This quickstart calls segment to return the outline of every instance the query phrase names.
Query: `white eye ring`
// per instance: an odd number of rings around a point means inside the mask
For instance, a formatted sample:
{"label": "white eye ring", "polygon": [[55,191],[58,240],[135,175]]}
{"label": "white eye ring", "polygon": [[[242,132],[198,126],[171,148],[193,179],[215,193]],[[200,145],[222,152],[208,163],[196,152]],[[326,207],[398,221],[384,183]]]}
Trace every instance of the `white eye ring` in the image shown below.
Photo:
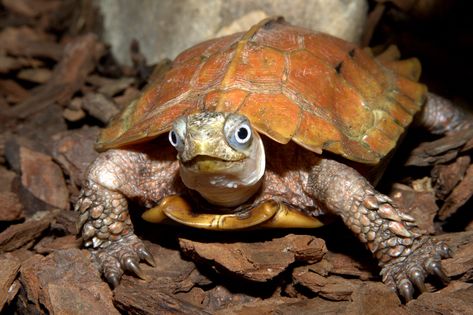
{"label": "white eye ring", "polygon": [[238,144],[245,144],[251,139],[252,133],[251,129],[249,125],[245,123],[243,123],[235,130],[234,134],[234,138]]}
{"label": "white eye ring", "polygon": [[169,142],[170,142],[172,146],[177,147],[179,144],[179,138],[177,134],[174,130],[171,130],[168,135]]}

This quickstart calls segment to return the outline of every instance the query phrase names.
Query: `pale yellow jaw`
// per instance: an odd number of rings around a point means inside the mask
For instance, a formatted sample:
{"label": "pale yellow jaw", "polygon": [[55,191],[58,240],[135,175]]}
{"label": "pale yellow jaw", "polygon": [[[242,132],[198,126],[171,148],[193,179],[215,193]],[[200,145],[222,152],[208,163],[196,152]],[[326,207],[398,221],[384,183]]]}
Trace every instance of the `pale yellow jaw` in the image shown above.
{"label": "pale yellow jaw", "polygon": [[233,163],[227,162],[225,167],[211,167],[213,160],[203,161],[202,165],[207,165],[201,169],[194,167],[187,167],[184,163],[180,163],[180,175],[182,180],[186,187],[196,191],[210,203],[220,206],[229,207],[237,206],[242,204],[253,196],[257,192],[261,185],[265,169],[265,156],[264,147],[261,138],[255,133],[252,146],[253,146],[248,157],[241,161],[237,161]]}

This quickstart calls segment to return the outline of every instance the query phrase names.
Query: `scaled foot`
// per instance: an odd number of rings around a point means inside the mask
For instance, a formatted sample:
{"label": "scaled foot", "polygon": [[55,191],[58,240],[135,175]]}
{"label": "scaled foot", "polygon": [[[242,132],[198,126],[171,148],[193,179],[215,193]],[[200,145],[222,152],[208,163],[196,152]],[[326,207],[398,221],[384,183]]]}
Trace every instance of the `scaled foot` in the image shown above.
{"label": "scaled foot", "polygon": [[127,202],[121,193],[107,189],[91,180],[85,181],[85,183],[74,209],[80,212],[77,228],[83,238],[85,246],[89,248],[92,255],[99,269],[111,285],[115,287],[119,284],[121,277],[126,270],[131,271],[139,277],[143,279],[143,273],[139,266],[139,261],[144,260],[154,267],[155,263],[151,254],[140,239],[133,232],[133,227],[128,213]]}
{"label": "scaled foot", "polygon": [[425,236],[411,247],[412,251],[408,256],[396,258],[385,264],[382,269],[381,274],[383,277],[383,282],[387,285],[394,291],[399,293],[407,302],[412,299],[416,289],[422,292],[426,291],[425,280],[428,275],[432,275],[439,278],[445,284],[449,282],[449,279],[443,271],[440,259],[452,257],[451,252],[447,245],[443,242],[439,242],[427,236]]}
{"label": "scaled foot", "polygon": [[118,240],[110,243],[106,247],[93,250],[91,252],[102,273],[106,279],[108,283],[114,287],[118,285],[123,274],[127,270],[135,274],[142,279],[144,279],[144,275],[139,265],[139,263],[142,259],[152,266],[155,266],[156,264],[152,255],[139,238],[135,234],[131,233]]}

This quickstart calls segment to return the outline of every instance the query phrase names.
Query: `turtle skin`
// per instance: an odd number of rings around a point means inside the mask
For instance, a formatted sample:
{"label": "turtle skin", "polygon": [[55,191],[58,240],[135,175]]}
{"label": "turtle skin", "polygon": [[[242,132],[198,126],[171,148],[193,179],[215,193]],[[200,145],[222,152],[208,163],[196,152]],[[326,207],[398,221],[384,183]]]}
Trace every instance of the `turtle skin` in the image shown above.
{"label": "turtle skin", "polygon": [[[257,132],[262,134],[265,150],[268,155],[263,185],[247,207],[254,207],[267,200],[288,204],[311,216],[327,213],[335,213],[372,253],[379,263],[384,282],[408,301],[414,296],[415,288],[425,290],[424,280],[431,273],[447,281],[439,262],[451,254],[446,245],[431,238],[416,227],[415,220],[402,212],[390,198],[378,192],[368,180],[342,159],[344,158],[361,163],[376,164],[392,150],[400,136],[421,108],[419,122],[430,130],[443,134],[472,125],[466,116],[447,101],[427,93],[424,86],[416,82],[420,69],[417,61],[400,62],[390,54],[375,59],[353,45],[326,35],[291,26],[275,19],[258,24],[245,34],[238,34],[196,46],[177,57],[171,70],[157,77],[144,92],[141,98],[134,102],[104,130],[98,141],[98,149],[103,151],[87,170],[83,187],[75,207],[81,213],[76,226],[108,282],[116,287],[125,269],[142,276],[139,266],[140,259],[155,265],[152,256],[135,234],[128,212],[128,199],[137,200],[147,207],[153,206],[169,195],[187,195],[187,189],[179,178],[179,165],[175,158],[175,152],[162,134],[170,129],[174,120],[183,115],[208,111],[238,112],[247,116]],[[307,84],[319,77],[301,77],[307,64],[315,65],[321,82],[319,86]],[[319,52],[326,61],[311,62],[314,52]],[[243,60],[252,56],[246,49],[253,46],[253,53],[264,58]],[[320,42],[327,46],[309,49],[307,44]],[[324,150],[337,154],[342,158],[324,154]],[[266,44],[258,46],[258,39],[267,40]],[[190,198],[189,203],[199,203],[199,199]],[[280,72],[275,72],[281,63],[285,65]],[[236,62],[235,54],[243,58],[241,62]],[[338,92],[327,96],[325,90]],[[267,45],[285,46],[268,49]],[[311,54],[301,59],[296,56]],[[361,67],[370,71],[357,71]],[[280,63],[273,59],[282,57]]]}

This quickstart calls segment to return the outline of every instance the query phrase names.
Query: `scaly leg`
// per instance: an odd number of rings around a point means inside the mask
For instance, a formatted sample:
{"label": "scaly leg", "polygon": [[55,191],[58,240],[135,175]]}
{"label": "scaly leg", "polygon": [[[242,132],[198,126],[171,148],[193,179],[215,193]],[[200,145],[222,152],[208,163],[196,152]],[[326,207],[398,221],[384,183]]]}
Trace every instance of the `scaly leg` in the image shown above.
{"label": "scaly leg", "polygon": [[174,187],[173,183],[176,170],[174,163],[169,159],[155,161],[150,159],[148,155],[132,151],[116,150],[110,150],[100,155],[89,167],[81,193],[75,206],[75,210],[80,212],[77,228],[84,240],[84,245],[89,248],[100,270],[108,281],[113,287],[117,286],[124,271],[128,270],[143,278],[143,273],[139,266],[140,260],[144,260],[151,265],[155,265],[154,259],[142,242],[134,233],[132,223],[129,216],[127,198],[136,199],[146,204],[152,204],[167,194],[173,192]]}
{"label": "scaly leg", "polygon": [[432,93],[428,93],[426,102],[421,111],[416,117],[416,123],[431,133],[436,134],[445,135],[460,130],[468,128],[473,128],[473,115],[461,108],[455,105],[449,100]]}
{"label": "scaly leg", "polygon": [[309,187],[316,199],[324,205],[327,209],[340,216],[349,229],[362,241],[378,260],[382,270],[383,281],[395,291],[399,292],[406,300],[411,300],[414,293],[414,286],[421,290],[425,290],[424,280],[428,274],[433,274],[448,282],[448,280],[441,268],[440,259],[450,257],[450,251],[444,243],[436,241],[418,229],[413,218],[400,211],[390,198],[376,191],[366,179],[353,169],[336,161],[326,159],[321,161],[313,170],[309,179]]}

